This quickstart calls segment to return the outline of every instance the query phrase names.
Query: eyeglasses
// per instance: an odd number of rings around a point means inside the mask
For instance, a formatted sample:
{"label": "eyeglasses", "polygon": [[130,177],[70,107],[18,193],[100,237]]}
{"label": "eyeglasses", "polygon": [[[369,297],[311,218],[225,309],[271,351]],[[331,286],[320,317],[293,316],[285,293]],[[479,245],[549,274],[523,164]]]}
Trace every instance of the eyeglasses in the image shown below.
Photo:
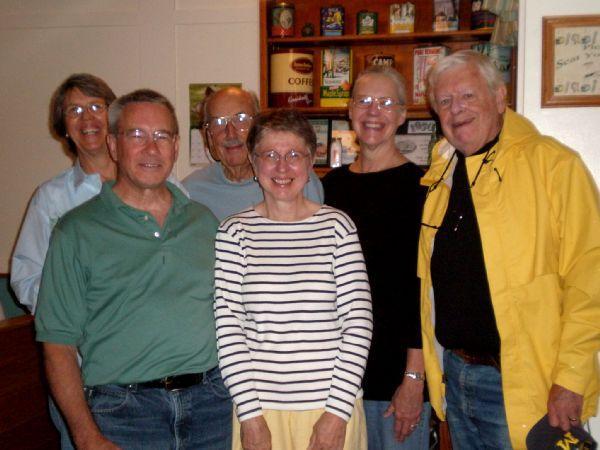
{"label": "eyeglasses", "polygon": [[263,164],[270,166],[276,166],[282,159],[289,165],[294,167],[300,165],[304,160],[310,156],[308,153],[305,153],[294,150],[290,151],[284,155],[280,155],[280,154],[273,150],[262,153],[255,153],[254,156],[255,159],[260,159]]}
{"label": "eyeglasses", "polygon": [[165,130],[156,130],[150,133],[144,129],[134,128],[117,133],[124,136],[126,140],[130,145],[138,147],[146,146],[151,139],[159,148],[169,148],[173,143],[175,136],[175,134]]}
{"label": "eyeglasses", "polygon": [[402,105],[402,103],[393,99],[390,97],[383,97],[361,96],[357,96],[352,100],[355,107],[365,109],[369,108],[373,103],[376,103],[378,110],[388,111],[392,111],[395,106]]}
{"label": "eyeglasses", "polygon": [[107,108],[106,104],[100,103],[91,103],[85,106],[79,105],[71,105],[65,110],[65,115],[71,118],[78,118],[83,115],[85,110],[95,115],[98,115],[104,112]]}
{"label": "eyeglasses", "polygon": [[244,113],[239,113],[231,116],[209,117],[204,126],[214,131],[220,132],[226,128],[228,123],[231,123],[236,130],[241,131],[245,131],[250,128],[253,117],[252,115]]}

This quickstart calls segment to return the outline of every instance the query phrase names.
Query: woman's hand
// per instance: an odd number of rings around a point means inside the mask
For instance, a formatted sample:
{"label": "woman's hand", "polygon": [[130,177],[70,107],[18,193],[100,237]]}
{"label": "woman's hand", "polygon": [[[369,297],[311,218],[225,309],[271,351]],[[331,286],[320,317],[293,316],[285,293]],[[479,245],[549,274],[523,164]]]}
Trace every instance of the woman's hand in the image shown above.
{"label": "woman's hand", "polygon": [[263,416],[259,416],[241,422],[241,438],[242,448],[245,450],[271,450],[271,435],[267,424]]}
{"label": "woman's hand", "polygon": [[396,390],[390,404],[384,413],[384,417],[388,417],[393,414],[395,419],[394,424],[394,431],[396,439],[402,443],[414,430],[419,422],[423,404],[423,393],[424,385],[423,381],[416,380],[406,377]]}
{"label": "woman's hand", "polygon": [[340,417],[328,412],[324,412],[313,427],[313,432],[310,439],[309,445],[307,450],[342,450],[344,446],[347,423]]}

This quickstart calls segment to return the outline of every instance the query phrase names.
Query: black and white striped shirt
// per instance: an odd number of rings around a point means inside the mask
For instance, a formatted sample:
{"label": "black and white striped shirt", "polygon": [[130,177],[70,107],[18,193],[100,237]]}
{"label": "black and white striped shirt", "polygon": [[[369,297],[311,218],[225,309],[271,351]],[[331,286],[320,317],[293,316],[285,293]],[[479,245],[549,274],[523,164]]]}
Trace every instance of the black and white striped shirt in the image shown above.
{"label": "black and white striped shirt", "polygon": [[313,216],[298,222],[276,222],[258,215],[254,209],[244,211],[223,221],[216,236],[215,309],[220,366],[224,380],[236,404],[238,418],[243,421],[262,414],[262,409],[289,410],[306,410],[322,408],[347,420],[351,417],[356,397],[362,396],[361,383],[367,359],[372,327],[371,302],[367,273],[355,225],[345,213],[324,205]]}

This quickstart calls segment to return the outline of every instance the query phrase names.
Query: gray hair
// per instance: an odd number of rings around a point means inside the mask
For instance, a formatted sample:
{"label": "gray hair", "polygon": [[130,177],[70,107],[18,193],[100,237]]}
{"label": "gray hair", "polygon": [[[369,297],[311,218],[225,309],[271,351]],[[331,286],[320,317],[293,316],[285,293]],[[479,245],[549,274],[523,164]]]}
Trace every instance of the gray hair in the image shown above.
{"label": "gray hair", "polygon": [[317,140],[314,129],[305,116],[300,112],[294,109],[283,108],[262,112],[256,117],[247,137],[247,146],[251,154],[256,148],[265,135],[271,132],[287,132],[292,133],[303,140],[312,157],[314,157],[317,145]]}
{"label": "gray hair", "polygon": [[429,71],[427,77],[428,97],[431,107],[437,111],[437,107],[434,94],[436,85],[441,74],[445,71],[458,66],[468,65],[476,68],[487,84],[490,92],[494,93],[496,90],[505,85],[502,75],[489,57],[473,50],[466,50],[458,51],[440,59]]}
{"label": "gray hair", "polygon": [[406,105],[406,100],[407,96],[406,91],[406,82],[403,76],[393,67],[380,65],[371,65],[360,72],[355,81],[353,87],[353,96],[354,94],[354,89],[362,77],[373,74],[381,75],[392,81],[395,86],[398,99],[401,105]]}
{"label": "gray hair", "polygon": [[155,91],[148,89],[139,89],[120,97],[111,104],[109,108],[109,132],[115,136],[118,132],[118,126],[124,107],[129,104],[136,103],[151,103],[165,106],[169,110],[174,127],[174,133],[179,135],[179,127],[174,107],[166,97]]}
{"label": "gray hair", "polygon": [[[209,116],[209,107],[217,93],[222,90],[216,90],[211,92],[208,96],[206,96],[202,103],[200,118],[200,129],[206,123]],[[253,91],[246,90],[235,86],[231,86],[222,89],[227,90],[235,90],[239,92],[247,95],[250,97],[252,106],[253,108],[252,115],[258,114],[259,110],[259,103],[258,99],[256,95]]]}

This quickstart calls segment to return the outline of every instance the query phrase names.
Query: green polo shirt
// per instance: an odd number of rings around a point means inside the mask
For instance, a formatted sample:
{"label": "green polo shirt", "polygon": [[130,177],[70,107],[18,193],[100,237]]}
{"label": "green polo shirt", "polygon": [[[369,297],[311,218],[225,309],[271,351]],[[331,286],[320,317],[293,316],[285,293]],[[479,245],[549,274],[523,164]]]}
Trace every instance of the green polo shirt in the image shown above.
{"label": "green polo shirt", "polygon": [[66,214],[55,226],[43,271],[35,320],[38,341],[77,346],[82,358],[82,374],[85,385],[126,384],[151,380],[169,375],[202,372],[217,366],[215,330],[213,309],[214,243],[218,221],[207,208],[190,200],[175,186],[167,184],[174,199],[163,228],[159,226],[151,214],[126,205],[112,191],[112,183],[104,183],[100,194]]}

